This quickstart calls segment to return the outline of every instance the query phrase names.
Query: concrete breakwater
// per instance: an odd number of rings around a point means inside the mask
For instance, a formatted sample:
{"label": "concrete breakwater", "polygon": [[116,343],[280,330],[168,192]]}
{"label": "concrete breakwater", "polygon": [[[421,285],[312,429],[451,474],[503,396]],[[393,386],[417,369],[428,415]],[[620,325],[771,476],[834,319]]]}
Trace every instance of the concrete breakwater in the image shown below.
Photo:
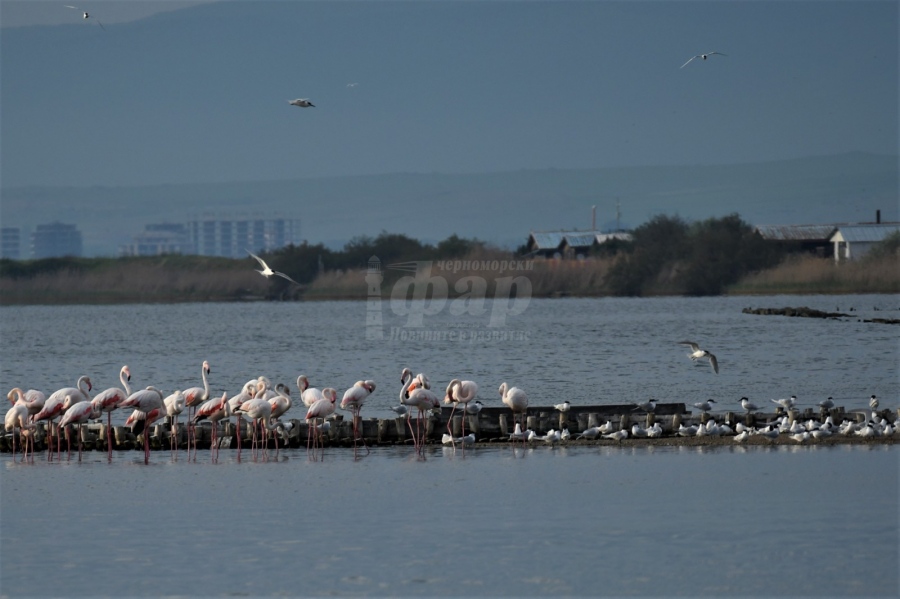
{"label": "concrete breakwater", "polygon": [[[652,413],[635,409],[634,405],[572,406],[567,413],[549,407],[532,407],[525,416],[525,428],[535,433],[531,443],[558,442],[546,436],[549,432],[569,430],[569,443],[600,444],[640,444],[647,443],[696,445],[732,442],[736,429],[743,427],[756,431],[789,423],[795,426],[825,422],[830,415],[836,429],[827,435],[809,437],[800,441],[785,431],[776,436],[751,435],[745,440],[750,443],[817,443],[870,442],[893,443],[900,440],[900,434],[858,434],[870,422],[883,420],[893,427],[900,416],[900,411],[845,410],[842,406],[829,409],[776,409],[775,413],[743,412],[690,412],[683,403],[659,403]],[[451,416],[451,407],[446,407],[424,414],[422,425],[427,444],[441,444],[449,423],[453,438],[462,436],[465,417],[465,432],[475,434],[476,444],[509,442],[514,429],[513,415],[507,407],[483,407],[479,414],[463,414],[458,410]],[[369,446],[412,444],[412,438],[406,417],[388,419],[360,418],[359,433]],[[309,424],[299,419],[286,419],[284,428],[268,432],[267,445],[274,449],[277,437],[280,447],[306,447]],[[148,431],[151,450],[167,450],[172,446],[173,433],[178,448],[187,448],[187,425],[180,421],[175,428],[169,423],[156,424]],[[353,447],[353,430],[351,418],[333,413],[322,433],[323,444],[327,447]],[[231,421],[219,423],[217,433],[219,448],[238,448],[238,425],[242,448],[249,448],[251,444],[250,421]],[[83,449],[107,451],[107,424],[85,424],[81,430]],[[114,426],[111,434],[113,450],[142,450],[143,438],[123,426]],[[29,435],[34,435],[36,451],[46,450],[50,431],[55,442],[58,427],[54,424],[51,432],[42,421]],[[198,449],[209,449],[212,442],[212,424],[203,421],[195,428]],[[21,448],[20,434],[17,430],[0,436],[0,452],[12,452],[14,437],[17,450]],[[595,430],[607,423],[610,431],[629,431],[629,436],[619,440],[606,438]],[[706,426],[711,422],[718,425],[709,434],[684,433],[693,427]],[[78,446],[78,428],[73,426],[69,432],[73,450]],[[837,424],[848,423],[847,432],[839,432]],[[65,451],[66,439],[64,431],[61,446]],[[646,434],[652,428],[659,430],[657,434]],[[410,423],[416,426],[414,413]]]}

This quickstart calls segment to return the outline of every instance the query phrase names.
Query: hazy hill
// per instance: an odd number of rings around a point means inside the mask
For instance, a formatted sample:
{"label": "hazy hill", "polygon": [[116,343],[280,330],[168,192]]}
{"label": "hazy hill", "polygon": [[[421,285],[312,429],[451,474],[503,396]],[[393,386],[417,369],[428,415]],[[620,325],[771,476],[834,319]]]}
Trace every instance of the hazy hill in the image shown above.
{"label": "hazy hill", "polygon": [[530,230],[590,227],[591,205],[597,205],[597,225],[605,230],[614,226],[617,199],[621,203],[622,227],[635,227],[657,213],[676,214],[689,219],[702,219],[737,212],[751,224],[791,224],[872,221],[880,208],[883,220],[898,220],[898,156],[848,154],[764,163],[716,166],[646,167],[569,170],[529,170],[483,174],[401,174],[233,183],[114,187],[32,187],[3,189],[0,210],[3,225],[32,229],[37,224],[57,220],[78,225],[84,234],[87,255],[112,255],[147,223],[182,222],[202,214],[280,216],[302,219],[302,238],[337,246],[358,235],[377,235],[380,231],[399,232],[427,241],[437,241],[454,233],[512,247],[524,242]]}

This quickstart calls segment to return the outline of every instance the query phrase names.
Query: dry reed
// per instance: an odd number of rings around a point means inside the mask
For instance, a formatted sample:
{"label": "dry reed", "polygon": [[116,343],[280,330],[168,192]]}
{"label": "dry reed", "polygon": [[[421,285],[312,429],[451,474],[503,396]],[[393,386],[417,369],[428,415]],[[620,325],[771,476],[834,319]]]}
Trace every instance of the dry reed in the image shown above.
{"label": "dry reed", "polygon": [[900,293],[900,260],[897,256],[840,263],[836,264],[832,259],[809,256],[794,256],[774,268],[749,275],[728,289],[728,295],[745,295],[813,293],[822,294],[865,293]]}

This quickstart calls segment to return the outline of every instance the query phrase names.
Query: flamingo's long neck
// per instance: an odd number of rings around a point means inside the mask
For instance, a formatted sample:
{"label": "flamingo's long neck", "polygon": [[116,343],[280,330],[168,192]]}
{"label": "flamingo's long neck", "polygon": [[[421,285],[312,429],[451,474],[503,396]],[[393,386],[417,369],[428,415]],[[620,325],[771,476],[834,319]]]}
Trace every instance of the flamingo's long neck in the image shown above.
{"label": "flamingo's long neck", "polygon": [[123,369],[120,373],[120,381],[122,384],[126,394],[126,398],[132,394],[131,388],[125,375],[125,371]]}
{"label": "flamingo's long neck", "polygon": [[207,368],[204,366],[201,370],[202,377],[204,389],[203,401],[209,399],[210,390],[208,381],[207,376]]}
{"label": "flamingo's long neck", "polygon": [[87,387],[87,377],[83,376],[78,379],[77,386],[78,389],[82,394],[86,401],[90,399],[89,393],[89,389]]}

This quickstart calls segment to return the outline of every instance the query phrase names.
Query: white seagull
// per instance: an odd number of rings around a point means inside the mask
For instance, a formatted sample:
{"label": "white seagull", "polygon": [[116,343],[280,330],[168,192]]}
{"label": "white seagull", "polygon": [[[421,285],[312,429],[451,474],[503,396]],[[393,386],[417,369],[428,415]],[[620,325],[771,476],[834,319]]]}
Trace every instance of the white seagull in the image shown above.
{"label": "white seagull", "polygon": [[259,273],[267,278],[269,278],[274,275],[279,276],[295,284],[300,285],[299,283],[287,275],[283,273],[278,271],[274,271],[267,265],[265,261],[248,250],[249,255],[256,259],[262,267],[262,270],[258,270]]}
{"label": "white seagull", "polygon": [[879,405],[879,401],[876,396],[876,395],[872,394],[869,400],[869,405],[873,410],[877,409]]}
{"label": "white seagull", "polygon": [[291,105],[301,107],[315,107],[315,105],[306,98],[300,98],[296,99],[287,101]]}
{"label": "white seagull", "polygon": [[697,343],[690,341],[682,341],[678,344],[688,345],[692,348],[692,353],[688,354],[692,361],[704,358],[708,359],[713,371],[718,374],[719,370],[718,363],[715,355],[706,350],[700,348]]}
{"label": "white seagull", "polygon": [[65,7],[81,11],[83,14],[83,19],[87,20],[88,19],[93,18],[105,32],[105,29],[100,21],[91,15],[86,11],[75,6],[68,5],[64,5]]}
{"label": "white seagull", "polygon": [[727,56],[727,55],[719,52],[713,51],[714,52],[703,53],[705,54],[696,55],[691,58],[679,68],[683,68],[692,61],[697,58],[701,58],[703,60],[707,60],[709,56],[718,55]]}
{"label": "white seagull", "polygon": [[792,395],[791,397],[786,399],[782,398],[777,400],[775,399],[770,399],[770,401],[780,406],[786,410],[790,410],[794,405],[796,401],[796,396]]}
{"label": "white seagull", "polygon": [[829,409],[833,408],[835,404],[834,403],[833,398],[829,396],[826,400],[819,402],[820,407],[825,409]]}

